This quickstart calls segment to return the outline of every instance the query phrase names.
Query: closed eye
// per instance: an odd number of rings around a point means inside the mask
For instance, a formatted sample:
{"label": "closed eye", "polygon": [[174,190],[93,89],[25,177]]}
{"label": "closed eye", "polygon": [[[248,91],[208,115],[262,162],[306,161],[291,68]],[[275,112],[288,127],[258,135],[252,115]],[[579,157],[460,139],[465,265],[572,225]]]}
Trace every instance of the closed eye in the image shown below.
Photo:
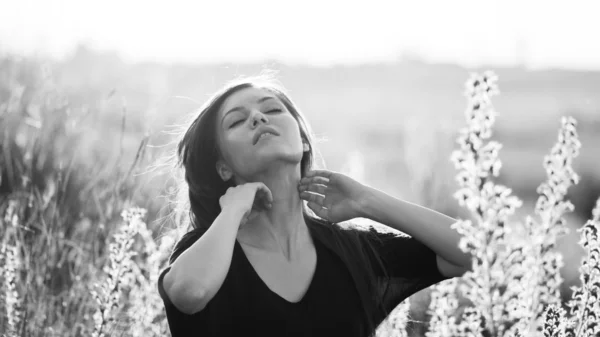
{"label": "closed eye", "polygon": [[[283,111],[280,109],[272,109],[265,112],[266,113],[278,113]],[[241,119],[231,124],[230,127],[231,128],[235,126],[244,120],[245,119]]]}

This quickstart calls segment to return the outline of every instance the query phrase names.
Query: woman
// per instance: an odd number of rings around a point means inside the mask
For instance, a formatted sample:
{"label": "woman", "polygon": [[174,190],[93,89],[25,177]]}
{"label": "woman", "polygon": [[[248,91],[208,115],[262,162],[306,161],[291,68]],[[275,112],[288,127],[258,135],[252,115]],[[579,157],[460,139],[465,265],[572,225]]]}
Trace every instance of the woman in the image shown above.
{"label": "woman", "polygon": [[[170,266],[160,273],[158,289],[164,303],[172,336],[371,336],[393,308],[410,295],[441,280],[462,275],[470,264],[470,258],[458,249],[459,235],[449,227],[455,220],[444,215],[394,198],[336,172],[312,169],[314,150],[310,128],[287,94],[269,78],[236,80],[215,94],[204,106],[179,143],[178,154],[184,170],[189,193],[191,231],[185,234],[177,244],[170,259]],[[369,218],[412,236],[381,232],[372,227],[366,229],[355,226],[343,227],[337,223],[358,217]],[[319,217],[309,214],[309,209]]]}

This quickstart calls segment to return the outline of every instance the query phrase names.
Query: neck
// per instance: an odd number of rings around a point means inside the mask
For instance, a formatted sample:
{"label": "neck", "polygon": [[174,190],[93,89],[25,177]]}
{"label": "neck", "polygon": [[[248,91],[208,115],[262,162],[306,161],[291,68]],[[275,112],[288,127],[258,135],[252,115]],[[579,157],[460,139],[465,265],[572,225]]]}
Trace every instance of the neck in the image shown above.
{"label": "neck", "polygon": [[244,225],[239,233],[245,242],[270,252],[279,252],[289,260],[296,257],[310,236],[302,212],[302,200],[299,195],[298,186],[300,179],[300,169],[297,165],[294,169],[271,167],[269,171],[263,173],[249,181],[259,181],[265,184],[271,192],[273,197],[272,208],[261,212],[250,222]]}

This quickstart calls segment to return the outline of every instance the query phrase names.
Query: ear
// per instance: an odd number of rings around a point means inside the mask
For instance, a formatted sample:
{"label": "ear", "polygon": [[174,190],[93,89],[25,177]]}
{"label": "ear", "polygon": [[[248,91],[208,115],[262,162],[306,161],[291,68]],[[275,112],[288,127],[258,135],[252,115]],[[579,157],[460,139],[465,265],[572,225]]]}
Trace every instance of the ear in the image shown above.
{"label": "ear", "polygon": [[303,142],[303,152],[306,152],[310,150],[310,148],[308,144],[308,143]]}
{"label": "ear", "polygon": [[217,172],[223,181],[228,181],[233,175],[232,171],[231,170],[228,165],[221,160],[218,160],[216,164],[216,168]]}

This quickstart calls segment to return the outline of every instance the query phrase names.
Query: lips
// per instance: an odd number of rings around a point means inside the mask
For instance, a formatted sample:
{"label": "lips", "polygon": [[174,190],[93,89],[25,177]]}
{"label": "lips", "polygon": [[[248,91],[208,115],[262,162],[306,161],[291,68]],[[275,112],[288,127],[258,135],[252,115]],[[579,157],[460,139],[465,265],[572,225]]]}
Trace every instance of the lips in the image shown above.
{"label": "lips", "polygon": [[270,133],[274,135],[279,136],[280,134],[273,128],[266,126],[261,128],[255,133],[255,134],[253,138],[253,145],[256,145],[261,135],[265,133]]}

